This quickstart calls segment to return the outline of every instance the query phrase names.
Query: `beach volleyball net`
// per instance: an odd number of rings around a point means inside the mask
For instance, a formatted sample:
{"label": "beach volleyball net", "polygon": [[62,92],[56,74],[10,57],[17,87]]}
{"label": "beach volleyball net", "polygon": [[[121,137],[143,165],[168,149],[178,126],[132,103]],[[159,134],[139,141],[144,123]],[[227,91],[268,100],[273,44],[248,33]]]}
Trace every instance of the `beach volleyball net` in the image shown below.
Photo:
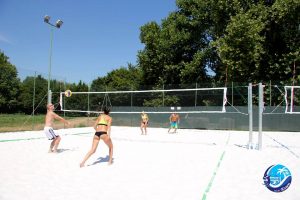
{"label": "beach volleyball net", "polygon": [[140,113],[143,111],[150,113],[171,113],[176,111],[178,113],[219,113],[226,112],[227,94],[227,87],[219,87],[217,88],[204,88],[182,89],[154,90],[112,91],[72,92],[69,90],[60,93],[60,110],[67,112],[92,113],[99,113],[105,105],[106,106],[111,107],[111,113]]}
{"label": "beach volleyball net", "polygon": [[232,130],[237,129],[244,130],[248,130],[248,86],[237,86],[229,88],[223,87],[208,87],[202,88],[198,87],[192,88],[141,90],[107,91],[92,91],[76,92],[66,91],[58,93],[52,96],[59,96],[59,105],[56,110],[63,112],[68,116],[83,116],[94,117],[99,114],[105,105],[111,108],[110,114],[114,120],[114,125],[119,126],[140,126],[141,114],[143,111],[149,115],[151,127],[169,127],[169,120],[170,114],[175,112],[179,114],[180,118],[180,128],[186,128],[190,129],[194,128],[203,129],[228,129]]}
{"label": "beach volleyball net", "polygon": [[284,89],[285,93],[284,98],[286,106],[285,107],[285,113],[296,114],[300,114],[300,94],[300,86],[285,86]]}
{"label": "beach volleyball net", "polygon": [[287,114],[300,114],[300,86],[275,85],[270,85],[266,84],[261,86],[263,92],[260,98],[262,99],[263,103],[263,114],[266,115],[271,115],[280,114],[278,115]]}

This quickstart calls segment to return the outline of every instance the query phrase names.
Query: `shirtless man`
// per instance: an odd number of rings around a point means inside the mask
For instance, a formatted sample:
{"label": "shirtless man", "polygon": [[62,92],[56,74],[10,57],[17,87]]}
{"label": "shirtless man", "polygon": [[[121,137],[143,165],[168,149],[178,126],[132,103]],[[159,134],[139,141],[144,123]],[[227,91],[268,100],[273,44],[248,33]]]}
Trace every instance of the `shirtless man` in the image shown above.
{"label": "shirtless man", "polygon": [[50,143],[49,153],[57,153],[57,149],[59,144],[61,140],[61,137],[56,133],[54,131],[52,127],[53,127],[53,123],[54,119],[59,120],[64,123],[68,125],[70,124],[69,122],[55,113],[54,112],[54,105],[52,104],[48,104],[47,107],[47,113],[45,117],[45,121],[44,132],[49,140],[52,140],[51,145]]}
{"label": "shirtless man", "polygon": [[178,127],[178,124],[180,119],[179,115],[176,113],[172,113],[169,119],[170,121],[170,127],[168,131],[168,134],[173,127],[174,131],[175,134]]}

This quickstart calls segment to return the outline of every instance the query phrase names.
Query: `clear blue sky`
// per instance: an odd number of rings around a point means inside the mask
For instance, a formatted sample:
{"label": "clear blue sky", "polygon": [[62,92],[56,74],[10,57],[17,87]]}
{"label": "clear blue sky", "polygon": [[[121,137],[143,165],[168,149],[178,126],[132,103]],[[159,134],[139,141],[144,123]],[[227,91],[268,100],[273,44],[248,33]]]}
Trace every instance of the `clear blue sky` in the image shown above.
{"label": "clear blue sky", "polygon": [[64,79],[68,82],[77,83],[81,80],[88,84],[94,79],[100,76],[104,76],[109,72],[122,66],[126,67],[128,63],[136,64],[138,51],[143,49],[143,44],[141,44],[139,37],[141,26],[151,21],[155,21],[160,24],[162,19],[166,18],[171,12],[176,10],[176,0],[68,0],[0,0],[0,50],[8,56],[11,63],[17,67],[21,77],[28,74],[34,75],[34,71],[47,77],[49,65],[50,35],[50,26],[44,23],[43,19],[45,15],[51,16],[50,22],[55,23],[57,19],[61,19],[64,23],[60,29],[55,29],[54,32],[52,58],[52,77],[59,80]]}

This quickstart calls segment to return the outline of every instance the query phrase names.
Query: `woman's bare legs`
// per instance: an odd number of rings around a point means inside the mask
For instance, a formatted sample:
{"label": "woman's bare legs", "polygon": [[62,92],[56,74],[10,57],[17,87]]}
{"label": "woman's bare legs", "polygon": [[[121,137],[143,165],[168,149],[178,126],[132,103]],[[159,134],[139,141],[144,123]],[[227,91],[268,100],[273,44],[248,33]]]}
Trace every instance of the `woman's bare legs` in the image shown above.
{"label": "woman's bare legs", "polygon": [[144,126],[143,122],[141,122],[141,126],[140,127],[141,131],[141,135],[143,135],[144,134],[143,130]]}
{"label": "woman's bare legs", "polygon": [[106,135],[102,135],[101,138],[102,140],[103,138],[103,140],[108,147],[109,149],[109,159],[108,164],[111,165],[113,161],[113,146],[111,138]]}
{"label": "woman's bare legs", "polygon": [[90,150],[86,155],[83,160],[80,164],[80,167],[84,167],[85,162],[88,160],[91,155],[95,153],[100,140],[100,138],[98,136],[94,135],[92,146]]}
{"label": "woman's bare legs", "polygon": [[141,126],[142,127],[140,127],[142,132],[141,135],[147,135],[147,123],[143,123],[142,121]]}

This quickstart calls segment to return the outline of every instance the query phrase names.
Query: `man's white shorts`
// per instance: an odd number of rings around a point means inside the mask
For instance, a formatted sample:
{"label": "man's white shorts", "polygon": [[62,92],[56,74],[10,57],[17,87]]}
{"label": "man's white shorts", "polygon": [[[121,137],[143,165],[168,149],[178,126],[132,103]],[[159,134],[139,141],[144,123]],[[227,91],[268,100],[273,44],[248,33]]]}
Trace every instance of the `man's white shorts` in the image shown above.
{"label": "man's white shorts", "polygon": [[44,132],[49,140],[52,140],[58,137],[59,137],[59,135],[55,133],[52,127],[44,127]]}

